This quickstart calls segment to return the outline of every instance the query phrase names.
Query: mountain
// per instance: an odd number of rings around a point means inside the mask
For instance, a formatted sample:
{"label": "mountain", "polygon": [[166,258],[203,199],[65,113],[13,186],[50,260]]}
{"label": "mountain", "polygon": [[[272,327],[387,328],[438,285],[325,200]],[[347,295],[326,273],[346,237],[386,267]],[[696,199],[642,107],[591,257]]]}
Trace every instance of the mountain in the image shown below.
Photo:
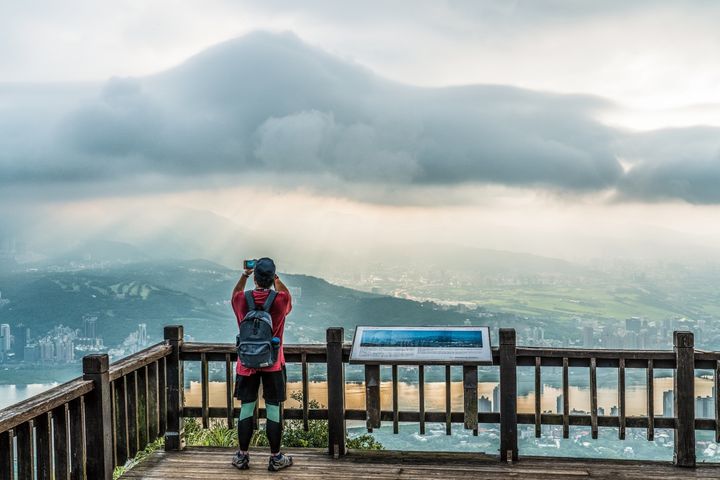
{"label": "mountain", "polygon": [[[81,329],[83,314],[98,316],[97,330],[109,346],[118,344],[141,323],[145,323],[152,342],[161,339],[163,324],[185,324],[187,334],[199,341],[218,341],[231,342],[235,334],[235,319],[229,304],[229,297],[240,273],[206,260],[177,261],[164,260],[111,265],[107,267],[68,271],[35,270],[0,275],[0,290],[9,303],[0,308],[0,321],[14,326],[22,322],[31,328],[32,336],[42,335],[58,324]],[[324,330],[329,326],[343,326],[349,338],[356,325],[388,324],[411,325],[436,324],[461,324],[468,316],[453,311],[443,310],[433,303],[422,303],[367,293],[333,285],[319,278],[303,275],[282,275],[288,287],[297,288],[293,310],[287,321],[287,342],[324,342]]]}

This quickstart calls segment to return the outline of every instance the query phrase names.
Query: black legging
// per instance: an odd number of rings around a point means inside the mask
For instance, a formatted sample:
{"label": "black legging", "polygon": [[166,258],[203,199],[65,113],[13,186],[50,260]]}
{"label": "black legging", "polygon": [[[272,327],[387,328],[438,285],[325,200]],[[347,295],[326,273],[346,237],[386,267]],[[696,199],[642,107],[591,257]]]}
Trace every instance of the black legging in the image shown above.
{"label": "black legging", "polygon": [[[239,446],[241,451],[248,451],[253,433],[253,416],[238,421],[238,432]],[[266,422],[266,433],[272,453],[278,453],[280,449],[282,433],[282,424],[268,419]],[[268,404],[279,407],[279,403],[266,402],[266,409]]]}

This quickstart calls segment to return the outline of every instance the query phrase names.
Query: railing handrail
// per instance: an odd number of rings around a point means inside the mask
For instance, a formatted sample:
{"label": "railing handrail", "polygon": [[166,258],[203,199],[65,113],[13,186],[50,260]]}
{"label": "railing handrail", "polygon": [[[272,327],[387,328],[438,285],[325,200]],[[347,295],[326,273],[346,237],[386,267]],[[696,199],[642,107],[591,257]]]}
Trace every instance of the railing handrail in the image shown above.
{"label": "railing handrail", "polygon": [[[691,332],[674,332],[674,350],[584,349],[572,348],[516,347],[514,329],[501,329],[500,346],[492,348],[493,366],[500,366],[501,412],[478,412],[477,363],[396,361],[365,365],[366,410],[346,409],[344,397],[344,367],[348,364],[351,345],[344,341],[342,328],[329,328],[325,344],[284,344],[286,362],[302,364],[303,408],[285,409],[288,418],[301,419],[306,427],[309,419],[328,419],[330,431],[330,451],[336,455],[344,454],[345,420],[367,420],[368,428],[379,427],[381,421],[391,421],[396,434],[398,422],[419,421],[422,434],[425,422],[444,422],[449,434],[451,423],[462,422],[476,433],[478,423],[499,423],[501,432],[501,460],[517,459],[517,425],[535,423],[537,437],[542,425],[562,425],[565,438],[571,425],[590,425],[595,439],[598,427],[619,427],[620,439],[624,438],[626,428],[647,428],[649,441],[653,438],[655,428],[671,428],[676,431],[675,464],[692,467],[695,463],[695,429],[716,430],[716,439],[720,440],[720,402],[715,399],[715,418],[698,418],[694,410],[694,381],[695,369],[712,369],[716,388],[720,383],[720,352],[696,351]],[[33,471],[37,459],[38,478],[46,478],[48,469],[53,467],[57,478],[69,476],[67,437],[52,431],[67,432],[72,442],[71,466],[97,478],[107,478],[114,464],[121,463],[158,435],[165,435],[166,450],[184,449],[183,417],[202,416],[204,425],[208,425],[210,417],[226,417],[231,427],[237,413],[231,390],[236,354],[235,345],[230,343],[183,342],[183,326],[167,326],[164,340],[108,366],[107,355],[90,355],[83,358],[84,375],[0,411],[0,450],[6,451],[15,436],[18,442],[18,463],[26,474]],[[419,384],[424,384],[425,366],[445,366],[446,408],[444,412],[425,412],[421,386],[419,411],[400,411],[397,400],[398,365],[418,366]],[[627,417],[625,403],[625,375],[628,368],[647,369],[648,393],[648,414]],[[590,367],[591,414],[568,414],[569,367]],[[561,413],[547,413],[539,410],[541,367],[562,367],[563,408]],[[673,417],[655,417],[653,397],[653,369],[675,369]],[[596,368],[618,369],[618,415],[598,415]],[[323,363],[327,364],[328,408],[308,409],[308,364]],[[535,413],[517,413],[516,367],[535,367]],[[184,361],[201,361],[202,407],[183,406]],[[225,362],[227,407],[209,407],[208,362]],[[450,397],[450,366],[463,366],[464,411],[452,411]],[[381,409],[379,400],[380,364],[392,366],[393,406],[391,411]],[[13,452],[0,456],[0,474],[12,467]],[[19,447],[33,445],[33,437],[37,445],[37,458]],[[61,452],[51,452],[49,447],[59,441]],[[91,456],[85,456],[85,443],[94,450]]]}
{"label": "railing handrail", "polygon": [[109,371],[110,381],[113,381],[148,365],[168,355],[171,351],[171,347],[167,342],[163,341],[146,348],[120,360],[110,365]]}
{"label": "railing handrail", "polygon": [[10,430],[18,425],[38,416],[49,412],[56,408],[88,393],[93,389],[93,382],[79,377],[59,385],[39,394],[33,396],[0,410],[0,433]]}

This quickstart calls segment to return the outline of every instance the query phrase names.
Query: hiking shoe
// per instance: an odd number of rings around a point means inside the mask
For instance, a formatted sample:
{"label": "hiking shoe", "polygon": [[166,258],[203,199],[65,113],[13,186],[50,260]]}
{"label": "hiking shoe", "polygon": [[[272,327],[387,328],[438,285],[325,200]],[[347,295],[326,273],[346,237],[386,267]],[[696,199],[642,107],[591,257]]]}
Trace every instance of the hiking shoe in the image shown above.
{"label": "hiking shoe", "polygon": [[277,456],[270,456],[268,467],[268,471],[277,471],[290,466],[294,463],[293,462],[292,457],[281,453]]}
{"label": "hiking shoe", "polygon": [[236,452],[232,460],[232,465],[240,470],[244,470],[249,468],[249,454],[243,454],[240,452]]}

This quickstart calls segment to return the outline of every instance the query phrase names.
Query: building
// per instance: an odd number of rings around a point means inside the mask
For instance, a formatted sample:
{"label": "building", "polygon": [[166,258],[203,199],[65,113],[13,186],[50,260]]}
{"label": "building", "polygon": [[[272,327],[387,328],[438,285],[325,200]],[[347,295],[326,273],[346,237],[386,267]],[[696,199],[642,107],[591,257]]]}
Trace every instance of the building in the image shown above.
{"label": "building", "polygon": [[640,317],[633,317],[626,319],[626,331],[630,332],[639,333],[642,327],[642,321]]}
{"label": "building", "polygon": [[499,412],[500,410],[500,394],[499,385],[498,385],[494,387],[492,395],[493,396],[492,403],[492,411],[495,412]]}
{"label": "building", "polygon": [[2,324],[0,327],[0,352],[4,353],[11,351],[12,339],[11,332],[9,324]]}
{"label": "building", "polygon": [[35,363],[35,362],[39,361],[39,348],[38,344],[25,345],[23,353],[23,358],[25,362]]}
{"label": "building", "polygon": [[674,404],[673,391],[669,390],[663,392],[663,412],[662,417],[673,417],[673,402]]}
{"label": "building", "polygon": [[17,325],[16,329],[16,333],[14,336],[14,344],[13,348],[15,353],[15,359],[19,361],[25,361],[25,348],[28,344],[30,337],[30,330],[22,323]]}
{"label": "building", "polygon": [[556,413],[561,414],[565,413],[564,412],[564,407],[563,403],[564,403],[563,395],[562,394],[556,397]]}
{"label": "building", "polygon": [[96,332],[96,327],[97,317],[93,316],[83,316],[83,330],[84,338],[94,339],[97,337]]}
{"label": "building", "polygon": [[583,346],[588,347],[590,347],[594,345],[594,331],[592,326],[584,326],[583,329]]}
{"label": "building", "polygon": [[492,410],[492,404],[491,400],[487,397],[485,396],[481,396],[479,400],[479,411],[482,412],[491,412]]}
{"label": "building", "polygon": [[605,411],[604,407],[598,407],[598,413],[597,411],[598,416],[605,416]]}
{"label": "building", "polygon": [[713,397],[709,396],[702,397],[698,396],[696,399],[696,405],[695,418],[714,418],[714,411]]}
{"label": "building", "polygon": [[618,416],[618,411],[619,411],[617,406],[612,406],[610,411],[610,415],[613,416]]}
{"label": "building", "polygon": [[147,346],[148,342],[147,331],[147,327],[145,323],[143,323],[138,325],[137,333],[138,345],[140,347],[142,347]]}

